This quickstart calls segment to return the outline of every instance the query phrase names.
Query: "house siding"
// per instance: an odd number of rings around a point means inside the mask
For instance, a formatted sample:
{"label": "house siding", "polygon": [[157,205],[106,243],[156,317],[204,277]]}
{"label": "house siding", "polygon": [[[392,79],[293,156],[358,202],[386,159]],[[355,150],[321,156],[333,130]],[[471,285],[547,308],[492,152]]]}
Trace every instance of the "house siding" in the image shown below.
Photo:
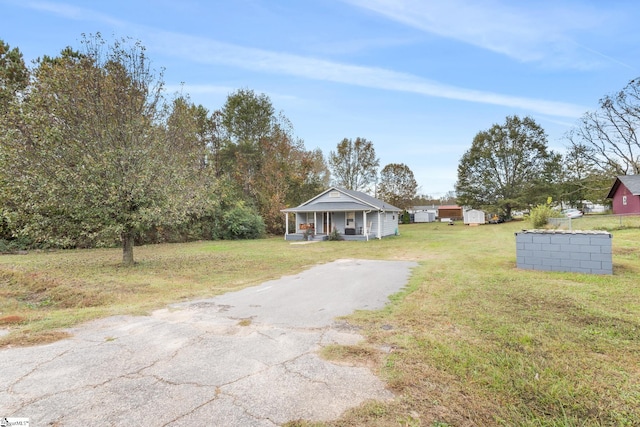
{"label": "house siding", "polygon": [[[310,229],[313,222],[314,235],[323,235],[331,233],[334,229],[350,240],[365,240],[371,238],[377,238],[397,234],[399,209],[362,192],[334,188],[326,191],[295,208],[289,208],[281,211],[287,214],[295,213],[294,233],[302,235]],[[353,226],[350,222],[349,230],[354,229],[354,233],[346,234],[346,214],[354,212],[354,219]],[[289,232],[285,232],[285,239],[289,240]]]}
{"label": "house siding", "polygon": [[331,194],[333,191],[329,191],[311,202],[310,205],[317,203],[330,202],[349,201],[353,200],[352,198],[345,194],[338,191],[334,191],[339,195],[339,197],[332,197]]}
{"label": "house siding", "polygon": [[[620,183],[614,195],[612,202],[613,213],[616,214],[632,214],[630,213],[640,214],[640,196],[634,196],[628,188],[624,184]],[[626,205],[623,203],[626,196]]]}
{"label": "house siding", "polygon": [[[382,212],[380,215],[382,223],[382,236],[387,236],[397,234],[398,226],[398,212]],[[373,229],[377,232],[377,228]]]}

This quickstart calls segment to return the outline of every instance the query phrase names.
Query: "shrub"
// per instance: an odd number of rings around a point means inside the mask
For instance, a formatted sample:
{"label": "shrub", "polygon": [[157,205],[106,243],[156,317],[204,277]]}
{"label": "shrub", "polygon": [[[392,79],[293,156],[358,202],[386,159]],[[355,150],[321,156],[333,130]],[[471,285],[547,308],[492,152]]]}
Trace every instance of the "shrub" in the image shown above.
{"label": "shrub", "polygon": [[409,212],[405,210],[403,213],[401,218],[402,224],[410,224],[411,220],[411,218]]}
{"label": "shrub", "polygon": [[547,225],[549,218],[559,217],[559,213],[548,205],[547,204],[543,205],[539,205],[530,210],[529,220],[534,228],[541,228]]}
{"label": "shrub", "polygon": [[265,224],[261,216],[257,214],[254,210],[246,206],[244,203],[240,202],[234,207],[227,211],[223,216],[222,233],[221,237],[226,240],[243,239],[256,239],[264,236],[265,232]]}
{"label": "shrub", "polygon": [[304,240],[307,241],[311,240],[314,234],[314,230],[311,228],[307,228],[304,233]]}
{"label": "shrub", "polygon": [[334,228],[328,236],[328,240],[333,241],[339,241],[344,240],[343,236],[340,234],[336,228]]}

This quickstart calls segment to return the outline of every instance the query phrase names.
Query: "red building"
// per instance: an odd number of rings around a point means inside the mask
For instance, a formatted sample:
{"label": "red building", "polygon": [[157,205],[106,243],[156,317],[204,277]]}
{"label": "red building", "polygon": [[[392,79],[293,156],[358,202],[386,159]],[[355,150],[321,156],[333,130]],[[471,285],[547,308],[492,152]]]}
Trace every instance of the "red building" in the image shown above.
{"label": "red building", "polygon": [[452,220],[463,220],[463,208],[459,206],[455,205],[445,205],[438,208],[438,217],[441,221],[444,217]]}
{"label": "red building", "polygon": [[628,175],[626,176],[618,176],[608,194],[607,198],[612,199],[612,208],[614,214],[640,214],[640,175]]}

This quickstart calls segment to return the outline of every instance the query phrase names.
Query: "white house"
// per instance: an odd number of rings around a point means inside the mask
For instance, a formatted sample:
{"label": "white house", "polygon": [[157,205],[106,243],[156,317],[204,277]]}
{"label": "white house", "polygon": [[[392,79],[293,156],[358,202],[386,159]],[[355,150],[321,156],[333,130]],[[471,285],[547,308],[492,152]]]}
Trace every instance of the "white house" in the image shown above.
{"label": "white house", "polygon": [[[319,239],[326,239],[334,229],[346,240],[368,240],[372,238],[379,238],[398,234],[398,218],[401,213],[401,209],[361,192],[336,187],[332,187],[297,207],[281,210],[286,215],[285,240],[303,240],[310,235]],[[295,224],[293,233],[289,232],[290,214],[295,214]]]}

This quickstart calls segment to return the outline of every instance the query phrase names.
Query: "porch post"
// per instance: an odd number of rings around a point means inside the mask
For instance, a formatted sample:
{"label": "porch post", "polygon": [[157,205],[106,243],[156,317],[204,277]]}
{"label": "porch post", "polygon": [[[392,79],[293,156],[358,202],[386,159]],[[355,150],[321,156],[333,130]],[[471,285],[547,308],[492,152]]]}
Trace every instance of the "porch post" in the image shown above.
{"label": "porch post", "polygon": [[368,235],[369,233],[367,225],[367,215],[366,211],[363,211],[363,228],[366,239],[368,242]]}
{"label": "porch post", "polygon": [[285,241],[288,235],[289,220],[288,219],[288,213],[285,213]]}
{"label": "porch post", "polygon": [[381,239],[381,213],[382,212],[378,211],[378,236],[377,234],[378,239]]}
{"label": "porch post", "polygon": [[314,237],[317,231],[317,225],[318,227],[317,220],[317,213],[318,212],[314,211],[314,224],[313,233]]}

